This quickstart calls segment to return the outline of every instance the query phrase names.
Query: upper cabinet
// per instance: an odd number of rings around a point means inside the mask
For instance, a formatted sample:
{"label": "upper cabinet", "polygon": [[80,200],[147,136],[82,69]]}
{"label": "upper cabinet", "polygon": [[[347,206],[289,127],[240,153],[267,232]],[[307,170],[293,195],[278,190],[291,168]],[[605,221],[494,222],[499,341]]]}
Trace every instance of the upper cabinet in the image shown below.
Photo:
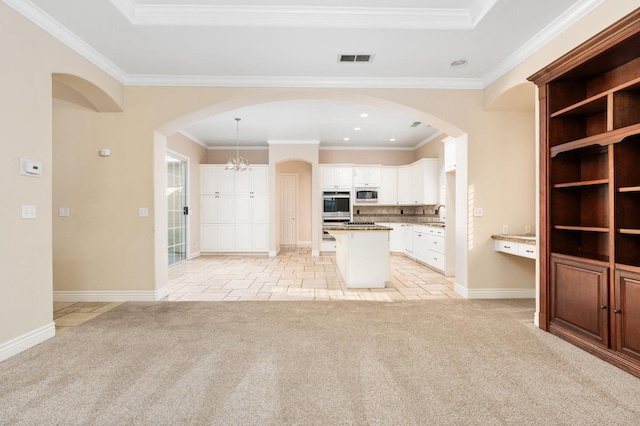
{"label": "upper cabinet", "polygon": [[353,187],[372,187],[376,188],[380,187],[381,183],[381,168],[378,166],[354,166],[353,169]]}
{"label": "upper cabinet", "polygon": [[380,167],[380,185],[378,191],[378,204],[397,204],[398,200],[397,175],[397,167],[393,166],[387,166],[385,167]]}
{"label": "upper cabinet", "polygon": [[235,185],[234,174],[226,171],[224,165],[200,165],[200,194],[231,194],[235,193]]}
{"label": "upper cabinet", "polygon": [[339,189],[350,190],[353,186],[353,166],[335,165],[320,165],[321,177],[321,183],[322,189]]}
{"label": "upper cabinet", "polygon": [[411,204],[417,204],[434,205],[439,202],[438,180],[437,159],[421,159],[411,165],[410,173],[411,179]]}

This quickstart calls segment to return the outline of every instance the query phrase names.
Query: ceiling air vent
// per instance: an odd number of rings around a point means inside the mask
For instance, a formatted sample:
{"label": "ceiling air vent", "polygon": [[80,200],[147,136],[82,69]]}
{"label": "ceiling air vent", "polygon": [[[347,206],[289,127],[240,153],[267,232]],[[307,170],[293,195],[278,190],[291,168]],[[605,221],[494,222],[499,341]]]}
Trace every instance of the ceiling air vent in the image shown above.
{"label": "ceiling air vent", "polygon": [[415,122],[414,122],[409,126],[412,127],[416,127],[420,125],[422,123],[418,121]]}
{"label": "ceiling air vent", "polygon": [[340,54],[338,57],[338,62],[343,63],[356,63],[361,62],[359,63],[365,62],[369,63],[373,61],[374,54]]}

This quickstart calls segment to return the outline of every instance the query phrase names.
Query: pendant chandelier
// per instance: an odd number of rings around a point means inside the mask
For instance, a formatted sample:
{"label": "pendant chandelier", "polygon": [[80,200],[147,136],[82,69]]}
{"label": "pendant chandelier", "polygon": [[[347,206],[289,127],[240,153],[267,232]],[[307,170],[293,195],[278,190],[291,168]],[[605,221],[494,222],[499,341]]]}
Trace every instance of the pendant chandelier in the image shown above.
{"label": "pendant chandelier", "polygon": [[225,165],[225,170],[242,171],[250,170],[249,163],[247,159],[239,155],[239,123],[242,118],[235,118],[236,124],[236,156],[229,159],[226,166]]}

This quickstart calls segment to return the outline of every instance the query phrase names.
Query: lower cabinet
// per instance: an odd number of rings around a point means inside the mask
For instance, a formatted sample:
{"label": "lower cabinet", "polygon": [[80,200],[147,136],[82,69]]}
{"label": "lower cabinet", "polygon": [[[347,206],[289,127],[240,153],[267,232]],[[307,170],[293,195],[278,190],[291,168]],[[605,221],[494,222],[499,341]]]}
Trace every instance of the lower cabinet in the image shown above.
{"label": "lower cabinet", "polygon": [[206,252],[212,251],[231,252],[235,251],[235,224],[201,224],[201,251]]}
{"label": "lower cabinet", "polygon": [[252,224],[249,223],[245,224],[235,224],[235,251],[240,252],[261,252],[268,251],[268,224]]}
{"label": "lower cabinet", "polygon": [[565,338],[575,344],[637,375],[640,371],[640,268],[615,264],[616,268],[613,274],[614,283],[610,282],[611,269],[608,262],[586,259],[563,255],[553,254],[550,258],[549,319],[550,331]]}
{"label": "lower cabinet", "polygon": [[428,226],[414,226],[414,255],[417,260],[439,271],[443,272],[445,268],[445,245],[444,228]]}
{"label": "lower cabinet", "polygon": [[614,305],[616,338],[616,350],[626,356],[640,362],[640,272],[632,272],[617,269],[615,272],[615,298],[616,304]]}
{"label": "lower cabinet", "polygon": [[569,331],[584,338],[600,344],[606,346],[609,340],[608,324],[609,314],[608,297],[609,282],[608,278],[609,272],[608,264],[598,261],[576,260],[563,257],[551,256],[551,298],[550,321],[553,326]]}

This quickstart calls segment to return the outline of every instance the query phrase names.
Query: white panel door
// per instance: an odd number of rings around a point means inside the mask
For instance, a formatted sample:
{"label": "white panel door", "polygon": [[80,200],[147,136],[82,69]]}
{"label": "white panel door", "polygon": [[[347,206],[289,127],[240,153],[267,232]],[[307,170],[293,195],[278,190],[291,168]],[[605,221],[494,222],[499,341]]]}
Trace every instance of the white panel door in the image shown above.
{"label": "white panel door", "polygon": [[216,224],[201,224],[201,251],[218,251],[218,233]]}
{"label": "white panel door", "polygon": [[227,194],[221,194],[217,197],[218,203],[218,223],[235,223],[235,197],[233,193]]}
{"label": "white panel door", "polygon": [[251,171],[252,175],[252,184],[251,191],[255,194],[267,194],[268,192],[269,177],[268,174],[268,166],[253,166]]}
{"label": "white panel door", "polygon": [[280,185],[281,189],[280,194],[280,244],[293,245],[297,243],[297,175],[291,174],[282,174],[280,177]]}
{"label": "white panel door", "polygon": [[261,223],[257,224],[252,224],[252,251],[261,252],[268,252],[268,230],[269,228],[268,223]]}
{"label": "white panel door", "polygon": [[252,227],[250,223],[245,223],[241,224],[235,224],[235,251],[246,252],[252,251]]}
{"label": "white panel door", "polygon": [[218,222],[218,205],[219,199],[217,195],[210,195],[201,195],[200,200],[200,219],[201,223],[213,224]]}
{"label": "white panel door", "polygon": [[264,193],[254,193],[251,197],[251,223],[269,223],[268,200],[268,194]]}
{"label": "white panel door", "polygon": [[236,194],[234,203],[235,209],[235,223],[251,223],[252,213],[251,215],[252,201],[252,197],[247,193],[242,194]]}

